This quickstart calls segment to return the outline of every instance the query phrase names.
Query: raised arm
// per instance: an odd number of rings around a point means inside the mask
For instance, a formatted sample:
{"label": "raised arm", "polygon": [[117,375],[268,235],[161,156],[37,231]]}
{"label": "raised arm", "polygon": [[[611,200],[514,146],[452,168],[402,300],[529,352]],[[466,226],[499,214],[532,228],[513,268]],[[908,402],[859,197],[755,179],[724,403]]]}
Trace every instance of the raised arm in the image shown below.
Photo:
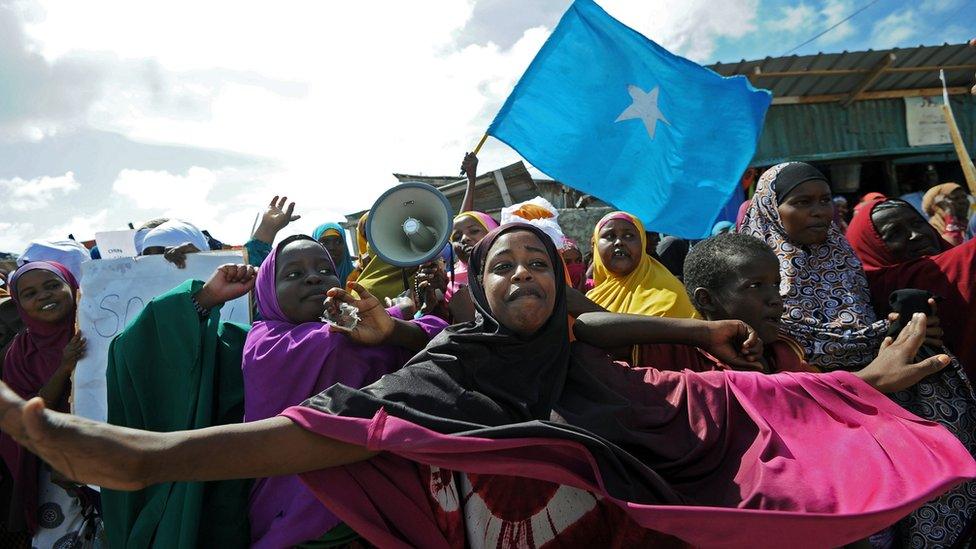
{"label": "raised arm", "polygon": [[465,156],[462,163],[462,171],[466,174],[467,180],[466,190],[462,201],[460,213],[474,210],[475,185],[477,176],[478,157],[473,153],[469,152]]}
{"label": "raised arm", "polygon": [[275,196],[270,203],[263,215],[260,223],[251,237],[258,240],[272,245],[278,232],[284,228],[290,223],[299,219],[301,215],[294,215],[295,203],[293,202],[289,204],[286,197],[281,197]]}

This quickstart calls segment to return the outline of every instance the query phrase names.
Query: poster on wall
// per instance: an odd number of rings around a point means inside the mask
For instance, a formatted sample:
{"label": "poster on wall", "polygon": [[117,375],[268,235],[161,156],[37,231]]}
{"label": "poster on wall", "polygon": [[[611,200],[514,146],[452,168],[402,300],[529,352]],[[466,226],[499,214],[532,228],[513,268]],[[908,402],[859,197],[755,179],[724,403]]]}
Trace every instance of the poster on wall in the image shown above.
{"label": "poster on wall", "polygon": [[907,138],[909,146],[920,146],[944,144],[952,143],[948,127],[944,118],[942,106],[943,100],[941,96],[933,96],[931,97],[908,97],[904,98],[906,109],[906,124]]}

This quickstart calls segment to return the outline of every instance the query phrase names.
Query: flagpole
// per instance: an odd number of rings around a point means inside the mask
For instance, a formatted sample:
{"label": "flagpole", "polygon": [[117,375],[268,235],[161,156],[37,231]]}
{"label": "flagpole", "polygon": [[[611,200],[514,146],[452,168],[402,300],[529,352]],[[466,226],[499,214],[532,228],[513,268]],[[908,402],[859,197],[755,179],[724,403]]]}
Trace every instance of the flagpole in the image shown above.
{"label": "flagpole", "polygon": [[475,156],[476,155],[478,154],[485,143],[488,137],[488,133],[485,133],[475,147],[472,152]]}
{"label": "flagpole", "polygon": [[954,145],[955,151],[960,162],[970,193],[976,194],[976,166],[974,166],[972,159],[969,155],[950,106],[944,71],[940,69],[940,77],[943,87],[943,95],[944,103],[942,107],[944,116]]}
{"label": "flagpole", "polygon": [[[481,149],[485,143],[488,137],[486,132],[481,138],[471,153],[476,156],[477,156]],[[460,171],[460,175],[463,176],[466,174],[465,169],[462,167]]]}

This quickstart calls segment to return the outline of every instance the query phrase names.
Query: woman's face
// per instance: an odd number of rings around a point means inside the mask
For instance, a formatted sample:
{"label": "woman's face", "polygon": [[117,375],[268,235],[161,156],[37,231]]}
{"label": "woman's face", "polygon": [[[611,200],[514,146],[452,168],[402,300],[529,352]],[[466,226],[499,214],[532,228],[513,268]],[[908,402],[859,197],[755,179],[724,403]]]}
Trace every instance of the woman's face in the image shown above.
{"label": "woman's face", "polygon": [[941,252],[938,236],[932,226],[908,205],[898,207],[876,208],[871,215],[871,220],[886,246],[897,262],[902,262],[924,256],[936,255]]}
{"label": "woman's face", "polygon": [[453,232],[451,238],[452,243],[455,244],[455,253],[461,261],[467,263],[474,246],[486,236],[487,232],[482,224],[468,215],[465,215],[456,221],[453,226]]}
{"label": "woman's face", "polygon": [[601,227],[597,244],[597,249],[604,264],[610,272],[619,277],[627,276],[638,266],[645,250],[641,249],[641,240],[637,227],[631,222],[620,219],[612,219]]}
{"label": "woman's face", "polygon": [[339,287],[339,281],[325,249],[319,243],[309,240],[298,240],[288,244],[280,250],[276,259],[275,286],[279,306],[284,315],[295,323],[314,322],[320,319],[324,311],[324,303],[328,289]]}
{"label": "woman's face", "polygon": [[345,244],[341,236],[334,235],[320,237],[319,241],[326,249],[336,264],[338,264],[345,259]]}
{"label": "woman's face", "polygon": [[583,258],[581,252],[577,249],[571,248],[562,252],[562,257],[565,262],[567,266],[577,264],[583,264]]}
{"label": "woman's face", "polygon": [[488,252],[483,273],[483,286],[491,313],[500,324],[522,336],[530,336],[539,330],[550,317],[554,309],[557,290],[553,263],[544,245],[535,234],[523,230],[510,232],[499,237]]}
{"label": "woman's face", "polygon": [[16,282],[17,299],[21,307],[30,318],[47,323],[57,323],[74,312],[74,306],[71,288],[66,282],[52,272],[46,270],[36,269],[27,272],[20,276]]}
{"label": "woman's face", "polygon": [[952,215],[961,221],[966,221],[969,217],[970,204],[967,193],[961,188],[956,188],[947,195],[942,195],[937,198],[937,206],[945,212]]}
{"label": "woman's face", "polygon": [[790,241],[799,245],[811,245],[820,244],[826,241],[834,213],[834,209],[830,187],[824,180],[814,180],[802,183],[790,192],[779,206],[778,210],[783,227]]}

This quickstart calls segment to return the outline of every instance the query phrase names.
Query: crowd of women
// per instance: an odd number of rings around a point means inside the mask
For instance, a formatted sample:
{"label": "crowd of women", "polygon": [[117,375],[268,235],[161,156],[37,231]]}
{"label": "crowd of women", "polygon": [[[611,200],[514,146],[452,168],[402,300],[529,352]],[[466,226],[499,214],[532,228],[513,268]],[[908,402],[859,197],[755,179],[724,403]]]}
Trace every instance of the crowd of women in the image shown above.
{"label": "crowd of women", "polygon": [[[342,225],[324,222],[310,235],[277,236],[298,216],[286,198],[274,197],[246,246],[248,264],[224,264],[207,280],[189,280],[152,300],[112,343],[107,363],[108,423],[92,422],[70,414],[71,372],[87,348],[75,322],[81,252],[71,243],[34,243],[4,285],[23,325],[4,353],[0,402],[6,528],[31,534],[34,547],[397,547],[784,546],[963,547],[976,536],[976,398],[970,380],[976,373],[976,253],[965,190],[951,182],[931,188],[922,201],[927,217],[908,202],[873,193],[864,197],[848,220],[825,175],[806,163],[782,163],[763,172],[737,223],[718,224],[711,238],[695,243],[666,238],[655,250],[641,220],[626,212],[610,212],[592,228],[592,256],[558,229],[557,213],[538,200],[505,209],[500,222],[473,204],[477,158],[464,159],[469,188],[454,223],[450,254],[404,272],[373,253],[360,220],[355,255]],[[138,229],[137,249],[184,267],[188,255],[221,246],[190,223],[158,218]],[[221,304],[250,293],[254,322],[248,326],[220,320]],[[324,321],[354,309],[358,318]]]}

